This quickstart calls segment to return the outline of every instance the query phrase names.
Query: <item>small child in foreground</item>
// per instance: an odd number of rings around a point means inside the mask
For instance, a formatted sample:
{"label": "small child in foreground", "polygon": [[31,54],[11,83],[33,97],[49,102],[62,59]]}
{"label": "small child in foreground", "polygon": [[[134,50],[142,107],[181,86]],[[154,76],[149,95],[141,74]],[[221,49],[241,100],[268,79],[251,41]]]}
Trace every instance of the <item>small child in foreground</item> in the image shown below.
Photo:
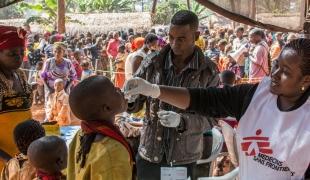
{"label": "small child in foreground", "polygon": [[53,121],[57,121],[58,124],[62,126],[67,125],[69,125],[71,123],[70,118],[70,108],[68,102],[68,96],[64,89],[64,82],[62,79],[59,79],[55,80],[54,89],[55,87],[55,93],[51,94],[48,99],[46,111],[48,121],[52,122]]}
{"label": "small child in foreground", "polygon": [[36,172],[37,180],[62,180],[66,179],[64,175],[60,172],[67,167],[67,148],[66,144],[64,140],[56,136],[45,136],[31,143],[28,149],[28,155],[30,163],[36,168]]}
{"label": "small child in foreground", "polygon": [[133,180],[133,170],[134,158],[132,150],[130,146],[119,130],[114,124],[116,114],[123,112],[127,109],[127,103],[123,95],[119,89],[115,88],[111,81],[107,77],[101,76],[92,76],[79,83],[71,92],[69,98],[69,103],[72,111],[76,117],[82,120],[81,125],[81,130],[77,132],[70,145],[68,163],[68,172],[67,176],[68,180],[124,180]]}
{"label": "small child in foreground", "polygon": [[27,150],[30,144],[34,141],[40,138],[45,136],[45,131],[44,129],[38,121],[32,120],[27,120],[17,125],[14,130],[14,139],[20,153],[18,154],[7,163],[3,170],[1,174],[1,180],[31,180],[35,178],[36,176],[36,171],[34,167],[32,166],[28,160],[27,154]]}

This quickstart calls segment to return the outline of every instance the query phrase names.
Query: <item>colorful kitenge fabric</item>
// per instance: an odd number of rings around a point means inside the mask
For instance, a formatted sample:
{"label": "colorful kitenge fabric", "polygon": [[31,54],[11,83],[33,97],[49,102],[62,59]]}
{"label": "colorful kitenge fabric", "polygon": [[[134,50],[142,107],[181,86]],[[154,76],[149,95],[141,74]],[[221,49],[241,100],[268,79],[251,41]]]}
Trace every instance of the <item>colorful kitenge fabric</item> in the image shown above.
{"label": "colorful kitenge fabric", "polygon": [[18,70],[14,73],[19,80],[21,86],[23,90],[23,92],[16,92],[16,91],[13,87],[13,82],[9,81],[4,75],[4,74],[0,72],[0,114],[13,111],[25,110],[29,110],[31,106],[32,100],[32,92],[30,87],[27,83],[25,74],[20,70]]}
{"label": "colorful kitenge fabric", "polygon": [[76,80],[76,72],[74,67],[71,61],[67,59],[64,59],[61,64],[56,64],[56,62],[55,58],[50,58],[45,62],[42,74],[41,75],[42,79],[46,80],[50,88],[54,88],[54,83],[56,79],[61,79],[63,80],[65,85],[70,81]]}

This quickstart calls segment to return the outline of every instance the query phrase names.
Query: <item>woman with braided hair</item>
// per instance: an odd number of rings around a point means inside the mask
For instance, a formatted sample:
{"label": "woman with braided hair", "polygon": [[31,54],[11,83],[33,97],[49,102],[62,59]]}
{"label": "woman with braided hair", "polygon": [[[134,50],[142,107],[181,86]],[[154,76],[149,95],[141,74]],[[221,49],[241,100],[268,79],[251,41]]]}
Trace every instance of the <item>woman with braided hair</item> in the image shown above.
{"label": "woman with braided hair", "polygon": [[[214,117],[225,117],[229,116],[236,117],[239,122],[236,136],[239,159],[239,176],[241,180],[247,179],[256,180],[274,180],[303,179],[310,162],[310,158],[309,154],[310,150],[310,97],[310,39],[305,39],[302,38],[293,40],[284,46],[278,58],[275,66],[272,70],[271,76],[266,77],[258,84],[244,84],[220,89],[214,88],[181,88],[162,86],[151,84],[143,79],[135,78],[128,81],[125,86],[125,91],[127,96],[131,96],[140,94],[154,98],[158,98],[162,101],[189,111]],[[160,122],[163,126],[175,128],[180,119],[171,118],[167,115],[159,114]]]}
{"label": "woman with braided hair", "polygon": [[[32,101],[31,95],[32,95],[30,86],[27,83],[26,77],[24,73],[19,69],[21,65],[24,54],[24,48],[25,42],[24,38],[26,33],[24,30],[15,27],[5,26],[0,26],[0,125],[1,129],[0,134],[0,149],[11,156],[17,153],[17,148],[14,143],[13,136],[13,130],[17,124],[27,119],[31,118],[31,114],[30,109]],[[0,161],[0,171],[3,167],[3,162]]]}
{"label": "woman with braided hair", "polygon": [[15,127],[14,132],[13,131],[15,143],[19,151],[19,153],[7,163],[3,170],[1,174],[1,180],[31,180],[35,178],[36,176],[36,171],[34,167],[29,163],[27,155],[27,150],[31,143],[36,140],[40,138],[45,136],[45,131],[44,129],[39,122],[31,119],[23,122],[19,124]]}

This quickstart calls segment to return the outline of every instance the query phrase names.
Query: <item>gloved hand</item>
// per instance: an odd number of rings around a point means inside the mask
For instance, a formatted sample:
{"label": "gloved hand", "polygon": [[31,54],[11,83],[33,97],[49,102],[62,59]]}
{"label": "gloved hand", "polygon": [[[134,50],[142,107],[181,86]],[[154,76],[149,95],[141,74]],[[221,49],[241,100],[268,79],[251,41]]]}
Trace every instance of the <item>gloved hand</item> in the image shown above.
{"label": "gloved hand", "polygon": [[128,98],[135,95],[141,94],[145,96],[149,96],[153,98],[158,98],[160,95],[160,89],[158,85],[149,83],[149,82],[141,78],[132,78],[126,82],[124,87],[125,97]]}
{"label": "gloved hand", "polygon": [[181,115],[172,111],[160,111],[157,113],[161,124],[166,127],[174,128],[179,126],[181,119]]}

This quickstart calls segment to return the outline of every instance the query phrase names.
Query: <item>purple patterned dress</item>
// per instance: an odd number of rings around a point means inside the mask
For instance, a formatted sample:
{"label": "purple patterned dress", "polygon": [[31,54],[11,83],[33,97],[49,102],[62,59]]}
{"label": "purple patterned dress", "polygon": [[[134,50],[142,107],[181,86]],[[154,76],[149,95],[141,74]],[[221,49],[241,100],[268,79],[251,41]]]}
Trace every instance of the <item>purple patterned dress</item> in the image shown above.
{"label": "purple patterned dress", "polygon": [[77,79],[76,72],[72,63],[69,59],[66,59],[64,58],[62,63],[57,65],[56,62],[55,58],[51,58],[45,61],[43,69],[41,76],[43,80],[45,80],[50,88],[54,89],[54,83],[56,79],[63,79],[65,86],[66,86],[68,82],[72,82],[72,81]]}

